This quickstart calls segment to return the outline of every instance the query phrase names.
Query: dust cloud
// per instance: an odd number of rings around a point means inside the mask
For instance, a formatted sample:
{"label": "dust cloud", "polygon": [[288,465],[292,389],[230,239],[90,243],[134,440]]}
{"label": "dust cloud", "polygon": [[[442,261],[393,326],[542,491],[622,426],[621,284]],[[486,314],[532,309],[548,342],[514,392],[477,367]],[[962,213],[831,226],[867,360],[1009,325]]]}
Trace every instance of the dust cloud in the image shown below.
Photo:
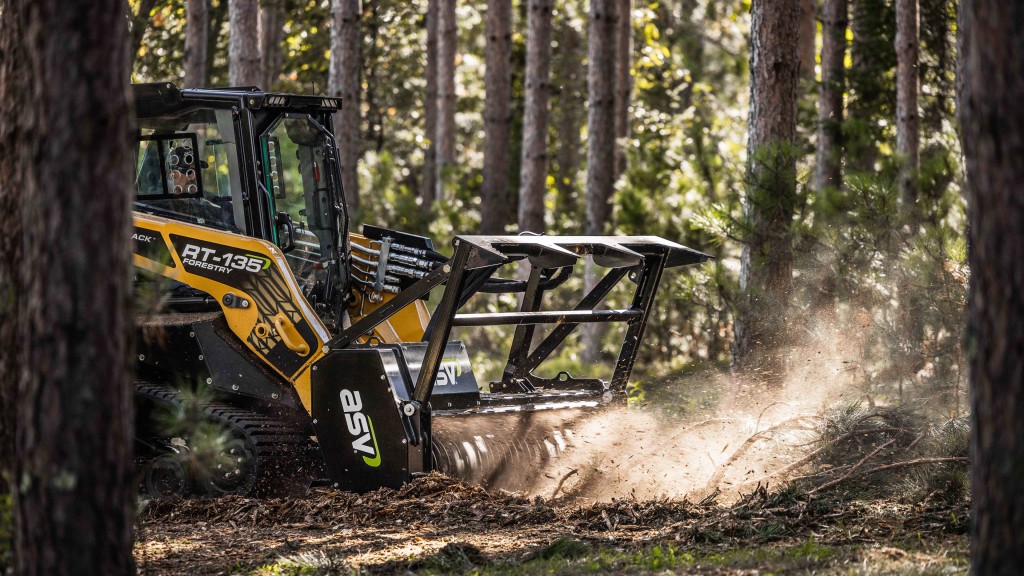
{"label": "dust cloud", "polygon": [[[857,388],[858,376],[849,359],[859,357],[860,338],[857,331],[842,331],[829,327],[812,336],[815,343],[793,351],[785,384],[772,390],[744,387],[721,373],[691,375],[671,384],[679,388],[697,385],[718,391],[715,406],[698,417],[679,419],[663,409],[669,400],[659,399],[659,407],[610,407],[553,423],[549,420],[536,423],[536,433],[545,435],[546,457],[527,466],[513,461],[490,474],[487,483],[494,487],[523,491],[531,495],[575,500],[582,504],[621,498],[711,500],[727,503],[763,484],[776,485],[800,472],[793,465],[809,452],[819,415],[828,406],[857,400],[863,393]],[[530,434],[519,433],[516,437],[525,438]]]}

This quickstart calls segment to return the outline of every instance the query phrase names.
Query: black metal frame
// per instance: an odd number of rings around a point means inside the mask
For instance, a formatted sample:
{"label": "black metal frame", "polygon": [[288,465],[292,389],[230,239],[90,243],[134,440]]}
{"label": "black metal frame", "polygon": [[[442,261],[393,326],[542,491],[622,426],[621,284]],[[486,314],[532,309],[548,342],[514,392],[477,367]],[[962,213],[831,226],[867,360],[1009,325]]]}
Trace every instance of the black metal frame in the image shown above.
{"label": "black metal frame", "polygon": [[[502,381],[491,384],[492,392],[538,393],[538,389],[588,389],[593,392],[624,388],[634,365],[664,268],[700,263],[708,259],[707,255],[657,237],[458,236],[454,241],[455,251],[451,259],[333,338],[327,345],[330,350],[350,346],[394,314],[442,283],[447,284],[441,299],[433,314],[425,338],[427,348],[412,396],[417,408],[426,415],[443,354],[453,327],[515,325],[516,329]],[[553,379],[541,379],[531,373],[552,354],[581,323],[601,323],[624,322],[627,328],[610,381],[575,379],[564,373]],[[500,266],[526,258],[532,268],[519,312],[476,314],[458,314],[458,310]],[[544,311],[540,310],[544,292],[540,277],[543,270],[571,266],[581,257],[590,255],[609,271],[572,310]],[[627,309],[600,310],[595,309],[613,288],[627,275],[637,285],[631,304]],[[556,328],[535,347],[530,349],[537,324],[557,324]]]}

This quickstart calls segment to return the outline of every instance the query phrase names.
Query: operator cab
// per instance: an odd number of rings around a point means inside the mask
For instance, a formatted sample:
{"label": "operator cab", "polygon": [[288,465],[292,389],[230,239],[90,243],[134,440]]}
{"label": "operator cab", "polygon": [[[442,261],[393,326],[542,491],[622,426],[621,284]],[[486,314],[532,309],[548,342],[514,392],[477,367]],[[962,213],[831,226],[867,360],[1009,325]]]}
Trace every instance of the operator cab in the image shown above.
{"label": "operator cab", "polygon": [[[134,170],[136,192],[133,210],[190,224],[272,241],[281,249],[308,302],[328,326],[338,327],[348,282],[345,263],[348,221],[331,118],[341,105],[340,99],[265,93],[256,88],[180,89],[169,83],[134,85],[138,122]],[[171,286],[170,308],[178,304],[193,309],[204,300],[186,285]]]}

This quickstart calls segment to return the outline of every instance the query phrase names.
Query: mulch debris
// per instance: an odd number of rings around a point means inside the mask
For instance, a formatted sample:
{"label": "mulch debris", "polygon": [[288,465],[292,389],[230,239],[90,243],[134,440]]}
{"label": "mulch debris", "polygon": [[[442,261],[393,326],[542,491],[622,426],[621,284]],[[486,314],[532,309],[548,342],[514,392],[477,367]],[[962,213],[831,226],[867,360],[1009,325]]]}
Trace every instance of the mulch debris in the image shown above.
{"label": "mulch debris", "polygon": [[[567,498],[550,500],[485,489],[433,473],[399,489],[382,489],[362,495],[318,488],[302,498],[268,499],[241,498],[149,500],[139,516],[140,565],[150,574],[173,573],[187,565],[191,573],[228,574],[232,562],[254,567],[302,546],[330,544],[345,558],[356,558],[359,565],[393,568],[398,564],[416,566],[413,558],[436,553],[453,541],[468,543],[495,557],[521,557],[567,533],[586,541],[600,541],[627,549],[663,542],[709,550],[808,539],[835,544],[876,543],[967,534],[969,502],[876,500],[872,501],[846,501],[834,496],[810,495],[786,488],[772,492],[762,485],[731,506],[675,500],[644,501],[627,498],[605,503],[581,505]],[[176,550],[172,541],[187,542]],[[251,542],[274,542],[271,546]]]}

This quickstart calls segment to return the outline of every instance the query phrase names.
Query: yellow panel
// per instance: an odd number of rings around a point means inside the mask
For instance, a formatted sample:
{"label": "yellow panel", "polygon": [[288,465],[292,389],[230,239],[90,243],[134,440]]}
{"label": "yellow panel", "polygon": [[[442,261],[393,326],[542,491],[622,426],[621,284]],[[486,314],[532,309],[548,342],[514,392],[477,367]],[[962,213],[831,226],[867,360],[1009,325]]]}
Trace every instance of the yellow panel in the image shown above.
{"label": "yellow panel", "polygon": [[[395,314],[387,321],[378,326],[374,331],[374,335],[386,343],[411,342],[419,342],[422,338],[429,320],[429,315],[425,303],[421,300],[417,300]],[[379,297],[379,301],[372,301],[363,287],[355,283],[354,290],[356,297],[349,309],[350,318],[353,323],[382,306],[397,295],[385,292],[372,292],[375,297]],[[361,235],[352,233],[350,237],[351,242],[370,248],[377,249],[370,244],[374,241]]]}
{"label": "yellow panel", "polygon": [[[323,356],[323,343],[330,338],[328,331],[304,298],[282,252],[271,243],[257,239],[143,214],[135,213],[135,227],[147,233],[146,246],[136,239],[133,261],[140,268],[183,283],[209,294],[220,304],[229,328],[248,348],[266,361],[267,365],[294,383],[294,378]],[[149,237],[149,233],[160,236],[171,256],[162,263],[149,257],[162,248]],[[279,317],[278,325],[287,326],[290,347],[285,345],[274,326],[274,317]]]}

